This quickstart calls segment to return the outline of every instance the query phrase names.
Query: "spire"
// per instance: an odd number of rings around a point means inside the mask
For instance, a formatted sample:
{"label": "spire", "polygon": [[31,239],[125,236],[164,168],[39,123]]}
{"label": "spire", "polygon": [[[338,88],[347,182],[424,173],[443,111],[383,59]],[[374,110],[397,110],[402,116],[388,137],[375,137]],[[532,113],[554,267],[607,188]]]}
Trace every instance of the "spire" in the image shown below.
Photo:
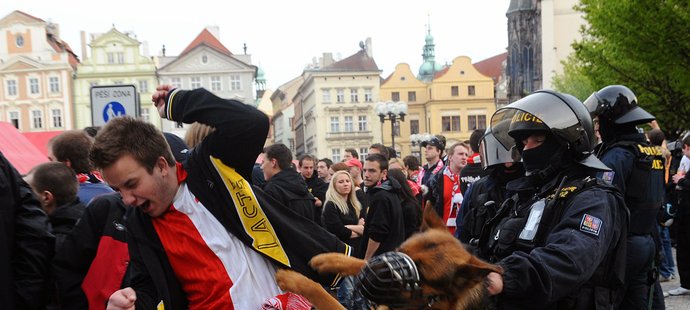
{"label": "spire", "polygon": [[426,26],[427,32],[425,39],[425,44],[423,48],[423,63],[419,69],[418,78],[425,81],[430,81],[433,77],[435,72],[438,71],[438,66],[435,61],[435,48],[434,39],[431,34],[430,19],[430,15],[428,15],[428,22]]}

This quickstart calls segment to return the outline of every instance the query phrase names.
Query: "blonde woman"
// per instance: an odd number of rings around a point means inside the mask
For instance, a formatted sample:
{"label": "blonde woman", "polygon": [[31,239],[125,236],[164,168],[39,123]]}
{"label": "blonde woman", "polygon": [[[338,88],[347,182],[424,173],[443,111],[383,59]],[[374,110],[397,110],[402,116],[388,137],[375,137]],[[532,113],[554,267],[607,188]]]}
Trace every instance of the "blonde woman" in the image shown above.
{"label": "blonde woman", "polygon": [[338,171],[334,173],[326,193],[326,203],[322,215],[322,221],[326,229],[335,235],[341,240],[352,247],[355,257],[361,257],[356,253],[363,231],[363,224],[360,220],[361,205],[356,196],[353,179],[347,171]]}
{"label": "blonde woman", "polygon": [[[361,209],[361,205],[356,196],[356,191],[353,179],[348,172],[343,170],[334,172],[326,194],[326,198],[322,216],[322,221],[325,228],[351,247],[353,252],[352,256],[362,258],[364,253],[358,253],[359,244],[364,227],[364,220],[360,218]],[[340,303],[348,309],[369,309],[368,302],[358,293],[354,291],[354,277],[345,277],[341,282],[336,295]]]}

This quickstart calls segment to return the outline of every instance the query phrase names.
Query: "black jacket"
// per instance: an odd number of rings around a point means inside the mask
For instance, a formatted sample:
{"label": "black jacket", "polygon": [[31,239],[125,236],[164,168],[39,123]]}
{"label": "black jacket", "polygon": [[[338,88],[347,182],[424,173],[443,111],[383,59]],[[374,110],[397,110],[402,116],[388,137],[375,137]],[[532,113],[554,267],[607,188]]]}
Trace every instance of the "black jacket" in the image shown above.
{"label": "black jacket", "polygon": [[358,225],[359,219],[353,206],[348,201],[348,213],[344,214],[338,209],[334,202],[328,200],[325,204],[322,216],[322,222],[325,229],[336,236],[342,241],[350,245],[353,249],[357,249],[352,256],[362,258],[364,254],[359,252],[361,237],[351,238],[352,234],[351,230],[345,227],[345,225]]}
{"label": "black jacket", "polygon": [[361,242],[361,253],[365,256],[369,239],[380,243],[379,247],[373,255],[377,255],[394,250],[404,241],[405,236],[404,223],[401,203],[396,192],[400,190],[400,185],[395,179],[388,179],[378,186],[368,189],[367,193],[369,203],[364,230]]}
{"label": "black jacket", "polygon": [[[58,300],[63,309],[89,309],[89,300],[92,306],[103,305],[111,294],[122,286],[129,260],[129,253],[126,242],[125,220],[126,208],[119,193],[113,193],[99,196],[93,199],[62,245],[57,250],[52,266],[56,278]],[[87,293],[81,288],[86,280]],[[97,285],[88,285],[93,283],[98,281]]]}
{"label": "black jacket", "polygon": [[318,207],[315,207],[314,222],[321,224],[321,216],[323,208],[323,203],[325,203],[325,198],[326,192],[328,188],[328,184],[326,183],[318,177],[317,173],[314,173],[311,178],[305,180],[307,187],[308,191],[316,198],[317,198],[321,201],[322,205]]}
{"label": "black jacket", "polygon": [[[327,252],[351,253],[351,249],[315,223],[290,211],[255,185],[248,191],[253,165],[257,156],[261,153],[269,128],[268,117],[255,108],[237,101],[222,99],[203,89],[189,91],[173,90],[166,99],[166,118],[178,122],[191,123],[197,121],[217,129],[196,146],[183,164],[187,174],[186,183],[189,189],[226,229],[246,245],[273,262],[276,266],[295,270],[324,285],[336,285],[339,277],[332,275],[320,275],[307,264],[314,255]],[[187,305],[186,295],[177,279],[149,216],[136,209],[128,218],[127,224],[130,261],[131,287],[137,292],[136,309],[155,309],[158,302],[163,301],[166,309],[185,309]],[[272,229],[246,229],[261,224],[265,228],[268,223]],[[236,204],[234,199],[240,199],[241,204]]]}
{"label": "black jacket", "polygon": [[293,211],[311,220],[316,218],[314,202],[314,196],[308,190],[305,182],[301,175],[291,168],[287,168],[277,173],[266,182],[263,188],[265,192]]}
{"label": "black jacket", "polygon": [[51,227],[48,217],[41,208],[39,201],[35,198],[29,185],[24,181],[19,173],[0,152],[0,306],[7,309],[40,309],[45,306],[49,275],[49,264],[54,252],[54,236],[50,233]]}
{"label": "black jacket", "polygon": [[56,252],[60,248],[68,234],[70,233],[85,210],[84,205],[78,198],[74,201],[63,205],[56,208],[52,214],[49,217],[53,230],[52,231],[56,238],[55,245]]}
{"label": "black jacket", "polygon": [[482,167],[481,163],[469,163],[461,169],[460,174],[460,185],[461,193],[465,194],[469,185],[478,180],[482,177],[488,173]]}

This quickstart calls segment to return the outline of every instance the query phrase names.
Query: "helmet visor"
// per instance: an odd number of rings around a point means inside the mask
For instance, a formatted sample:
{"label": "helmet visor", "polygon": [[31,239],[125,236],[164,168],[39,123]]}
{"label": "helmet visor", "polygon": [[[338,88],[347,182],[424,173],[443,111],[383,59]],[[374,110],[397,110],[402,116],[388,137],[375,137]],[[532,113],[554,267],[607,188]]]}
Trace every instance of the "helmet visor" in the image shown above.
{"label": "helmet visor", "polygon": [[[497,139],[493,132],[489,129],[480,142],[479,152],[481,157],[481,164],[484,169],[491,166],[511,162],[519,162],[519,156],[515,157],[513,153],[515,151],[514,147],[507,147]],[[511,137],[510,141],[514,146],[514,141]]]}
{"label": "helmet visor", "polygon": [[599,100],[598,96],[597,96],[596,92],[594,92],[583,102],[585,106],[590,114],[591,117],[594,118],[598,116],[604,110],[605,106],[605,104]]}

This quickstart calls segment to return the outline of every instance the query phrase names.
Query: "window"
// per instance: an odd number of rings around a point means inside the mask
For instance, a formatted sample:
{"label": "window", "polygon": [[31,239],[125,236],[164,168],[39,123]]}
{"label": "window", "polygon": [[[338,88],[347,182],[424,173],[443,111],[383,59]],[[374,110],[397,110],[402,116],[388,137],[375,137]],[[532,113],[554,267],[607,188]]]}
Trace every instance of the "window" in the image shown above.
{"label": "window", "polygon": [[110,64],[114,64],[115,62],[115,53],[111,52],[108,52],[107,55],[107,63]]}
{"label": "window", "polygon": [[481,129],[486,129],[486,115],[469,115],[468,118],[468,130]]}
{"label": "window", "polygon": [[205,55],[203,55],[201,59],[201,62],[204,64],[208,63],[208,57]]}
{"label": "window", "polygon": [[392,92],[391,97],[393,102],[394,101],[400,101],[400,93],[398,92]]}
{"label": "window", "polygon": [[443,116],[442,119],[442,131],[446,132],[453,131],[460,131],[460,116]]}
{"label": "window", "polygon": [[214,91],[222,91],[222,87],[221,80],[220,76],[212,76],[211,79],[211,90]]}
{"label": "window", "polygon": [[400,121],[398,120],[395,121],[393,125],[393,132],[394,136],[400,136]]}
{"label": "window", "polygon": [[142,93],[147,93],[149,92],[148,88],[148,80],[139,80],[139,92]]}
{"label": "window", "polygon": [[178,77],[171,79],[171,84],[173,88],[182,88],[182,86],[181,79]]}
{"label": "window", "polygon": [[364,101],[367,102],[373,102],[372,89],[370,88],[365,88],[364,91]]}
{"label": "window", "polygon": [[29,81],[30,89],[30,93],[33,94],[39,94],[40,91],[39,86],[39,82],[38,78],[30,78]]}
{"label": "window", "polygon": [[353,132],[353,117],[351,116],[345,116],[344,119],[344,131],[347,132]]}
{"label": "window", "polygon": [[451,89],[451,96],[459,96],[459,90],[458,86],[452,86]]}
{"label": "window", "polygon": [[52,118],[52,122],[53,120],[52,127],[54,128],[58,128],[62,127],[62,110],[60,109],[53,109],[51,110]]}
{"label": "window", "polygon": [[358,97],[358,90],[354,88],[353,87],[350,91],[351,102],[355,103],[359,102]]}
{"label": "window", "polygon": [[15,80],[7,80],[7,95],[10,96],[16,96],[17,94],[17,81]]}
{"label": "window", "polygon": [[473,85],[469,85],[468,88],[468,95],[471,96],[475,96],[475,86]]}
{"label": "window", "polygon": [[230,81],[231,85],[230,86],[231,90],[241,90],[241,83],[240,76],[238,75],[231,75],[230,77]]}
{"label": "window", "polygon": [[118,52],[117,54],[116,52],[117,58],[117,63],[120,64],[124,64],[125,62],[125,57],[123,52]]}
{"label": "window", "polygon": [[344,89],[337,89],[336,102],[339,103],[344,103]]}
{"label": "window", "polygon": [[51,93],[58,93],[60,92],[60,88],[59,81],[58,77],[49,77],[49,88]]}
{"label": "window", "polygon": [[294,117],[289,117],[288,120],[288,125],[290,129],[291,131],[293,127],[293,125]]}
{"label": "window", "polygon": [[408,94],[408,102],[416,102],[416,92],[414,91],[409,91]]}
{"label": "window", "polygon": [[19,33],[16,37],[16,43],[17,47],[21,47],[20,48],[24,46],[24,39],[22,35],[20,34]]}
{"label": "window", "polygon": [[337,117],[331,117],[330,120],[330,126],[331,132],[339,132],[339,118]]}
{"label": "window", "polygon": [[146,122],[150,122],[150,116],[149,109],[147,108],[142,108],[140,111],[140,119]]}
{"label": "window", "polygon": [[410,120],[410,134],[418,134],[419,132],[419,120]]}
{"label": "window", "polygon": [[290,149],[293,153],[295,150],[295,140],[291,138],[289,140],[288,138],[289,146]]}
{"label": "window", "polygon": [[17,111],[13,111],[9,112],[9,119],[12,124],[15,128],[19,129],[19,112]]}
{"label": "window", "polygon": [[191,77],[190,80],[190,85],[191,89],[195,89],[200,88],[202,84],[201,83],[201,77]]}
{"label": "window", "polygon": [[322,89],[322,99],[323,103],[329,103],[331,102],[330,89]]}
{"label": "window", "polygon": [[332,160],[335,164],[336,163],[341,161],[341,155],[340,150],[339,148],[335,148],[333,149],[332,150]]}
{"label": "window", "polygon": [[365,162],[364,161],[368,155],[368,147],[363,147],[359,149],[359,157],[361,162]]}
{"label": "window", "polygon": [[358,125],[359,131],[367,131],[367,116],[359,116],[358,119],[359,120]]}
{"label": "window", "polygon": [[39,129],[43,127],[42,120],[42,114],[40,110],[33,110],[32,113],[32,128],[37,129]]}

